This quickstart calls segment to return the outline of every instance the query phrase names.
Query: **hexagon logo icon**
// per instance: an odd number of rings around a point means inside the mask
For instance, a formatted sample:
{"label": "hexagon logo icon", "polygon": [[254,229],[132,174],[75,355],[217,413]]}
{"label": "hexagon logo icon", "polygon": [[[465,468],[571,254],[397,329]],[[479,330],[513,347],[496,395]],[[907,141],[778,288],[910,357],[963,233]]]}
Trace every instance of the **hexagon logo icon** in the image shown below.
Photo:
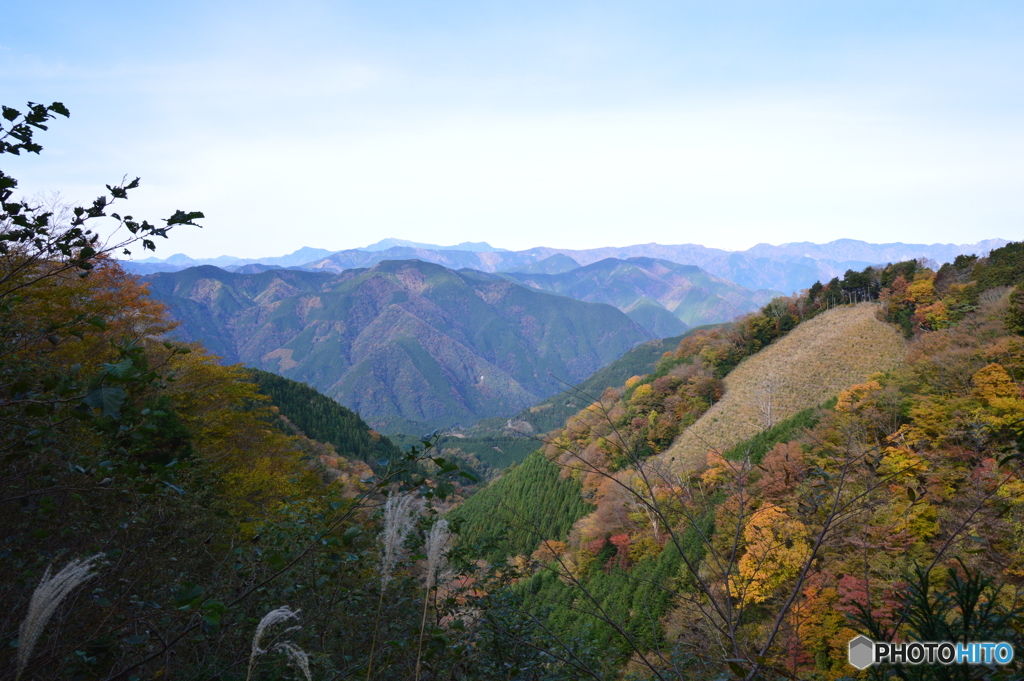
{"label": "hexagon logo icon", "polygon": [[849,641],[848,648],[848,660],[851,665],[859,670],[863,670],[873,664],[873,660],[874,642],[863,635],[860,635]]}

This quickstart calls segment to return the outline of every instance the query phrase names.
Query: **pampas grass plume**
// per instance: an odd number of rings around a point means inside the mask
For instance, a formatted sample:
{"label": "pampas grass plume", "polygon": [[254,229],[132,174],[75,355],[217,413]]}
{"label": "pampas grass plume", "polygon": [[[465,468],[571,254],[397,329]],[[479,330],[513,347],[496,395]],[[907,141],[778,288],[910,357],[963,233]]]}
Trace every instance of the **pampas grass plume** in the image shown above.
{"label": "pampas grass plume", "polygon": [[[257,658],[268,651],[261,646],[266,631],[276,625],[293,619],[297,620],[300,611],[292,611],[289,606],[285,605],[269,612],[262,618],[257,627],[252,643],[247,680],[251,677]],[[290,645],[301,652],[297,645],[290,642],[284,642],[276,645],[274,649],[281,649],[286,644]],[[308,677],[308,658],[306,658],[305,667],[300,667]],[[301,627],[295,626],[285,630],[282,634],[299,629]],[[292,654],[285,650],[286,655],[292,660]]]}
{"label": "pampas grass plume", "polygon": [[427,534],[425,544],[427,559],[427,566],[426,587],[424,594],[423,614],[421,621],[415,673],[415,681],[419,681],[421,668],[421,657],[430,591],[433,587],[440,571],[445,566],[450,538],[448,522],[443,518],[436,521]]}
{"label": "pampas grass plume", "polygon": [[396,565],[404,550],[404,540],[414,528],[416,516],[422,507],[422,500],[409,495],[399,495],[389,494],[383,509],[383,528],[379,536],[383,551],[380,568],[381,576],[381,589],[374,626],[374,631],[367,669],[366,680],[370,680],[372,673],[381,613],[385,590],[393,575]]}
{"label": "pampas grass plume", "polygon": [[59,606],[73,590],[93,576],[94,563],[105,555],[100,553],[88,558],[73,560],[55,575],[51,576],[52,565],[47,567],[29,602],[28,612],[19,630],[19,648],[17,656],[17,669],[15,679],[20,678],[31,656],[32,651],[48,621]]}
{"label": "pampas grass plume", "polygon": [[290,641],[285,641],[276,645],[273,649],[283,652],[286,656],[290,665],[299,669],[306,681],[312,681],[308,655],[297,645]]}
{"label": "pampas grass plume", "polygon": [[447,520],[439,519],[431,528],[428,533],[426,539],[427,571],[427,581],[426,586],[427,590],[432,588],[438,575],[443,568],[446,561],[450,538],[449,526]]}
{"label": "pampas grass plume", "polygon": [[403,545],[406,538],[414,528],[416,516],[420,508],[419,500],[410,495],[390,495],[385,503],[383,513],[383,529],[380,535],[380,540],[383,547],[383,555],[381,561],[381,579],[382,589],[386,587],[393,575],[395,567],[403,551]]}

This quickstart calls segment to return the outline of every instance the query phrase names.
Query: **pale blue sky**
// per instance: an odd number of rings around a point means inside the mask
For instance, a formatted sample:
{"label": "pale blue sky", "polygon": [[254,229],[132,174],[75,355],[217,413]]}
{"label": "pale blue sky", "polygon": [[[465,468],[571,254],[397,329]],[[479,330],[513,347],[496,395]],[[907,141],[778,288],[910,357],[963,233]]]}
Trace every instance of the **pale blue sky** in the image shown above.
{"label": "pale blue sky", "polygon": [[654,3],[450,2],[446,3],[208,2],[21,2],[5,9],[0,32],[0,102],[63,101],[73,112],[42,137],[43,155],[2,160],[28,194],[47,189],[84,202],[124,174],[143,177],[130,212],[151,219],[184,207],[206,211],[205,230],[180,230],[157,254],[273,256],[308,246],[338,249],[365,245],[388,236],[445,244],[471,240],[514,249],[536,246],[588,247],[658,241],[740,249],[758,242],[825,241],[844,236],[872,241],[971,242],[986,238],[1024,239],[1024,4],[1017,2],[676,2]]}

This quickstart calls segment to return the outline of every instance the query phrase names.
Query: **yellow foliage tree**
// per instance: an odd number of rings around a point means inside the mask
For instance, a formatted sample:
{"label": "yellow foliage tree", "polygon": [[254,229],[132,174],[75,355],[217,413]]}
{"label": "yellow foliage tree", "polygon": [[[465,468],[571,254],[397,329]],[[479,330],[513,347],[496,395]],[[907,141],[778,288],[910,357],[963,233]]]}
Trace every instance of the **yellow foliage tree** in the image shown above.
{"label": "yellow foliage tree", "polygon": [[744,528],[743,534],[746,550],[738,562],[738,575],[730,577],[730,588],[735,598],[742,603],[761,603],[770,598],[779,587],[796,576],[809,554],[808,529],[802,522],[792,517],[780,506],[766,503],[753,513]]}
{"label": "yellow foliage tree", "polygon": [[267,398],[260,394],[254,384],[246,380],[242,366],[223,366],[197,346],[190,354],[176,356],[170,363],[177,376],[167,391],[184,423],[194,433],[195,449],[206,465],[217,471],[222,482],[219,486],[233,516],[265,515],[283,500],[302,497],[319,490],[318,478],[311,469],[315,463],[305,461],[299,438],[279,432],[272,427],[274,418]]}
{"label": "yellow foliage tree", "polygon": [[921,273],[915,279],[907,288],[906,297],[912,302],[918,305],[922,305],[934,302],[935,296],[934,279],[932,275],[927,273]]}
{"label": "yellow foliage tree", "polygon": [[1004,367],[997,363],[991,363],[976,372],[972,378],[972,382],[974,386],[974,395],[979,398],[999,416],[1001,421],[1010,421],[1024,417],[1024,400],[1021,399],[1020,390]]}

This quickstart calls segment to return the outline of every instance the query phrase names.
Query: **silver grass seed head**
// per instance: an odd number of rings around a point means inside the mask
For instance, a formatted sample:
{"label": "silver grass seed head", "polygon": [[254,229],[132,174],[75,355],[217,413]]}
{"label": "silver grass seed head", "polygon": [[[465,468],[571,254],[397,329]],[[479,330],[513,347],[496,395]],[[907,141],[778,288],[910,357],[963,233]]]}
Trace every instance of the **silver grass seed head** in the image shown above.
{"label": "silver grass seed head", "polygon": [[[267,651],[260,647],[264,635],[268,629],[280,623],[293,619],[297,620],[301,610],[292,611],[289,606],[285,605],[269,612],[262,618],[257,627],[252,644],[251,658],[264,653]],[[299,627],[292,627],[285,632],[297,629]]]}
{"label": "silver grass seed head", "polygon": [[28,663],[33,649],[47,623],[55,611],[73,590],[96,574],[92,572],[96,561],[105,556],[102,552],[85,559],[74,559],[56,574],[51,577],[52,564],[48,566],[30,599],[28,610],[19,630],[19,647],[17,657],[16,679],[20,677]]}
{"label": "silver grass seed head", "polygon": [[[252,643],[247,680],[251,677],[257,658],[266,653],[267,649],[260,647],[267,630],[274,626],[290,620],[298,620],[298,616],[301,610],[292,611],[289,606],[285,605],[269,612],[258,623]],[[300,629],[299,625],[284,629],[281,635]],[[287,641],[274,645],[274,649],[279,649]],[[308,674],[308,660],[305,668]]]}
{"label": "silver grass seed head", "polygon": [[308,654],[304,651],[296,644],[290,641],[284,641],[274,646],[274,650],[284,653],[288,661],[289,666],[295,667],[302,675],[306,681],[312,681]]}
{"label": "silver grass seed head", "polygon": [[411,495],[395,495],[391,494],[386,500],[383,511],[383,529],[379,536],[383,549],[381,564],[381,579],[382,589],[386,587],[392,576],[397,563],[404,551],[404,541],[414,528],[416,517],[422,506],[422,500]]}
{"label": "silver grass seed head", "polygon": [[451,536],[447,520],[442,518],[435,522],[428,532],[426,539],[427,571],[427,582],[426,586],[428,590],[433,587],[439,573],[444,568],[447,561],[447,555],[450,545]]}

